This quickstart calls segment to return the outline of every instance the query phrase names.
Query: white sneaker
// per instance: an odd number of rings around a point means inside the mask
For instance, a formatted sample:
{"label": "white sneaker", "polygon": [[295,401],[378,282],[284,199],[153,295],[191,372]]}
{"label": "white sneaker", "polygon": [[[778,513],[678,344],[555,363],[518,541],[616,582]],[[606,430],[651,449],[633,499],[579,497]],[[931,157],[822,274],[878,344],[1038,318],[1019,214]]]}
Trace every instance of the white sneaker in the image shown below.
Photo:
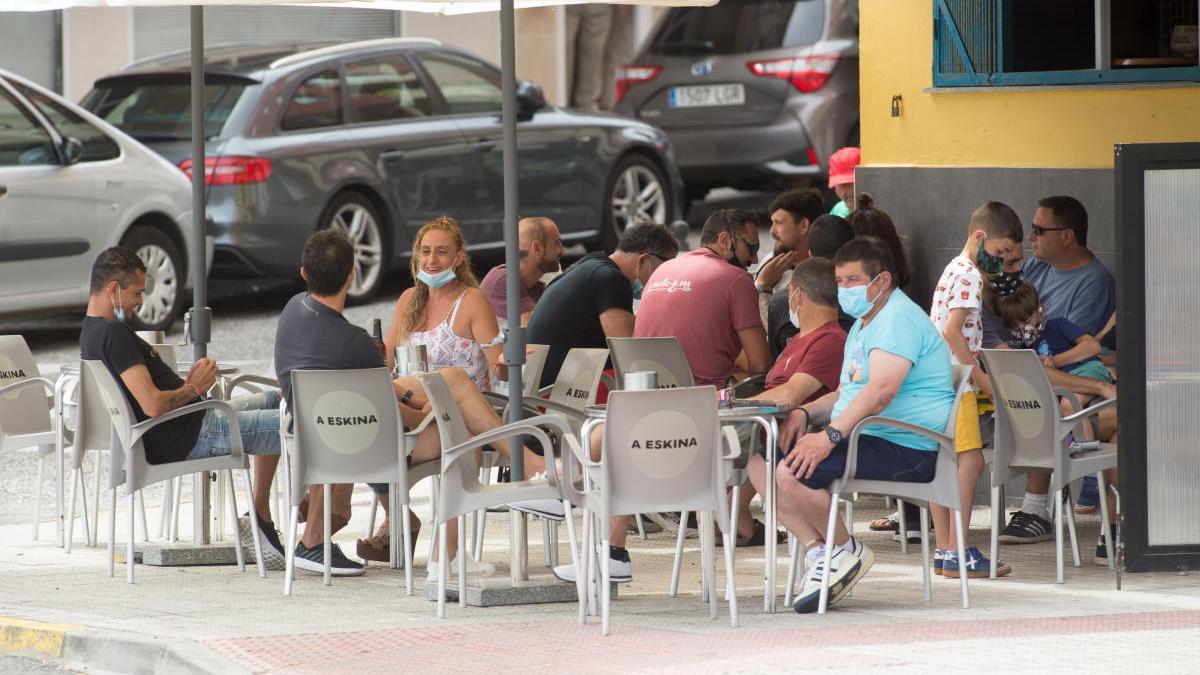
{"label": "white sneaker", "polygon": [[[848,592],[873,564],[874,558],[873,551],[855,537],[853,554],[840,546],[834,546],[830,566],[829,593],[828,604],[831,606]],[[824,576],[824,547],[815,547],[805,554],[808,565],[801,590],[793,606],[797,613],[812,613],[818,610],[821,587]]]}
{"label": "white sneaker", "polygon": [[562,501],[551,499],[537,499],[508,503],[507,506],[511,509],[555,521],[561,521],[565,520],[565,510]]}
{"label": "white sneaker", "polygon": [[[631,563],[627,550],[623,556],[624,560],[614,558],[610,555],[608,559],[610,579],[613,583],[627,583],[632,581]],[[566,582],[576,583],[577,575],[575,565],[570,563],[557,566],[553,569],[553,574],[559,579]]]}
{"label": "white sneaker", "polygon": [[[493,576],[496,571],[495,566],[489,563],[477,560],[468,556],[466,563],[466,569],[468,576],[487,577]],[[438,580],[440,573],[440,566],[436,561],[432,561],[427,568],[427,579],[434,582]],[[449,562],[451,579],[458,577],[458,557]]]}

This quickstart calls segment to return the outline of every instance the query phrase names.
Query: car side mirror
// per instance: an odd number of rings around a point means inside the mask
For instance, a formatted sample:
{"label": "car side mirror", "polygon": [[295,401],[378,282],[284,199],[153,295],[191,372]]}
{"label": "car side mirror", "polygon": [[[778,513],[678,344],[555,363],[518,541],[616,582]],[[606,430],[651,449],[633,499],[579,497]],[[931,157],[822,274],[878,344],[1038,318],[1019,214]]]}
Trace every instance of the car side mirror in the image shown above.
{"label": "car side mirror", "polygon": [[532,116],[532,114],[546,106],[546,102],[542,88],[537,84],[523,79],[518,85],[516,95],[519,112],[523,116]]}
{"label": "car side mirror", "polygon": [[65,137],[62,143],[62,153],[65,165],[72,165],[82,160],[83,148],[82,142],[78,139],[73,137]]}

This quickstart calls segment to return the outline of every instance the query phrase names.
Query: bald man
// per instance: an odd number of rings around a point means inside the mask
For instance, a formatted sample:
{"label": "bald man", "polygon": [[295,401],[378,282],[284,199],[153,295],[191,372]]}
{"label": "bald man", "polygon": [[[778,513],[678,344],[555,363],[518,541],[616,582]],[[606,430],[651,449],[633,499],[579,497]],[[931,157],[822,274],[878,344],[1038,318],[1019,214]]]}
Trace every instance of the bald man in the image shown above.
{"label": "bald man", "polygon": [[[521,326],[527,325],[535,305],[546,287],[540,280],[544,274],[558,271],[560,258],[564,250],[559,229],[552,219],[542,217],[530,217],[519,220],[519,248],[520,254],[519,271],[521,294]],[[500,264],[490,270],[479,286],[488,297],[499,320],[503,323],[507,318],[506,277],[506,264]]]}

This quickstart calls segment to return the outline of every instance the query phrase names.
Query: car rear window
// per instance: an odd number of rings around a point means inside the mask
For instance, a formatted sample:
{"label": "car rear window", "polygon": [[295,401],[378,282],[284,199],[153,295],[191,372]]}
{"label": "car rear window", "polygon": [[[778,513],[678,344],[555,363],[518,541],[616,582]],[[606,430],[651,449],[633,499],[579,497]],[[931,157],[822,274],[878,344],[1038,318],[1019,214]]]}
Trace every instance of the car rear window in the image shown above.
{"label": "car rear window", "polygon": [[[82,100],[83,107],[140,141],[152,142],[191,139],[190,84],[185,80],[119,79],[101,82]],[[234,106],[246,87],[245,83],[211,83],[204,86],[205,112],[205,137],[210,138],[219,134]]]}
{"label": "car rear window", "polygon": [[811,44],[819,40],[823,32],[825,17],[825,0],[744,0],[740,2],[722,2],[712,7],[672,9],[651,42],[649,52],[657,54],[732,54],[760,51]]}

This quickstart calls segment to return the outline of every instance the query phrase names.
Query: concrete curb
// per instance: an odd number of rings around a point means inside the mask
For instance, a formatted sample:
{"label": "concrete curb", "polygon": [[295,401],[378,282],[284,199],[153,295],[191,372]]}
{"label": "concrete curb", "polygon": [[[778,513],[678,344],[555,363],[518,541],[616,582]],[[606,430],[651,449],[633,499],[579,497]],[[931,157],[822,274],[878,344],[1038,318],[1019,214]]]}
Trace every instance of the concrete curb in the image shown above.
{"label": "concrete curb", "polygon": [[136,633],[67,624],[55,624],[9,617],[0,617],[0,652],[30,654],[57,660],[65,665],[94,671],[127,673],[133,675],[160,673],[204,674],[213,673],[248,673],[246,669],[232,662],[199,643],[185,639],[148,636]]}

